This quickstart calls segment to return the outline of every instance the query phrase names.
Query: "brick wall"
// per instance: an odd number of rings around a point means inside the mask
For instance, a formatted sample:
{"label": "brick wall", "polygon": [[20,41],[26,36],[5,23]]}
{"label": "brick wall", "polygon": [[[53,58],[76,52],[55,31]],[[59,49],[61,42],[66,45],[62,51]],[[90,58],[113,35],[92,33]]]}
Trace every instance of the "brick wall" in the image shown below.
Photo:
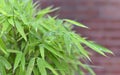
{"label": "brick wall", "polygon": [[115,56],[106,57],[106,58],[95,53],[93,53],[94,55],[94,57],[92,57],[93,63],[91,64],[99,66],[97,67],[99,68],[95,68],[95,73],[96,71],[97,75],[120,75],[120,67],[119,69],[120,61],[120,57],[119,59],[120,53],[120,0],[41,0],[41,6],[44,7],[51,5],[57,6],[62,8],[57,12],[54,14],[59,14],[59,17],[62,18],[67,18],[76,20],[88,26],[91,29],[85,30],[87,29],[83,29],[76,27],[74,28],[78,31],[77,32],[82,34],[83,36],[88,37],[89,37],[89,39],[93,40],[100,44],[101,44],[110,49],[115,53]]}

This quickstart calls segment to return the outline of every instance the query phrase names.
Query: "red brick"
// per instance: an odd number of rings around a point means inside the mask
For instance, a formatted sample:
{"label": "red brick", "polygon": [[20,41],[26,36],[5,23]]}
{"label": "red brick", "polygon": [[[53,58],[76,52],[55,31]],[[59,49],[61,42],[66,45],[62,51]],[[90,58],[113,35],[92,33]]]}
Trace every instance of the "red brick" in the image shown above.
{"label": "red brick", "polygon": [[118,7],[119,6],[107,5],[105,6],[101,6],[99,9],[99,16],[100,18],[109,19],[120,19],[120,16],[119,11],[120,13],[119,8],[120,6]]}

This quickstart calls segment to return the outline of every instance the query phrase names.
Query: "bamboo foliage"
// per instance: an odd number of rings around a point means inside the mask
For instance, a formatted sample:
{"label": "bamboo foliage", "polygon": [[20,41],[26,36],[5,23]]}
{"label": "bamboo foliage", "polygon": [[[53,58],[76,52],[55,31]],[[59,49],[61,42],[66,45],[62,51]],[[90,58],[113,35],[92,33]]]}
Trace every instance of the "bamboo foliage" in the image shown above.
{"label": "bamboo foliage", "polygon": [[32,3],[34,2],[31,0],[0,0],[0,75],[74,75],[77,70],[81,74],[79,75],[84,75],[84,71],[80,68],[83,68],[87,70],[93,75],[95,75],[95,74],[89,65],[82,63],[79,59],[79,58],[83,59],[87,59],[90,60],[89,55],[90,53],[85,49],[83,45],[85,45],[89,47],[100,54],[105,56],[105,53],[113,53],[109,50],[99,45],[94,42],[88,40],[72,31],[72,26],[75,25],[80,27],[87,28],[87,27],[80,23],[69,19],[60,19],[55,17],[51,17],[48,13],[52,12],[57,9],[52,9],[52,7],[48,7],[44,9],[37,9],[38,5],[37,2]]}

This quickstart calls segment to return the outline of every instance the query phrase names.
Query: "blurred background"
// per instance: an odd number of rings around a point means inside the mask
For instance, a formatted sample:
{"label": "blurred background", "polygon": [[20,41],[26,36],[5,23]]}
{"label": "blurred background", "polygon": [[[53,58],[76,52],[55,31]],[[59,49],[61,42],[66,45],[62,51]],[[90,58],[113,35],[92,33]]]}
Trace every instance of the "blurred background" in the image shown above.
{"label": "blurred background", "polygon": [[110,57],[104,57],[95,53],[91,53],[94,55],[91,58],[93,62],[91,64],[99,67],[95,68],[94,69],[97,74],[98,75],[120,75],[120,55],[120,0],[41,0],[40,5],[41,3],[42,8],[46,7],[47,6],[53,5],[55,7],[60,7],[60,10],[59,10],[53,14],[58,14],[59,16],[59,18],[67,18],[75,20],[80,22],[84,24],[90,28],[88,30],[77,27],[75,27],[75,30],[83,36],[88,37],[88,39],[94,40],[95,41],[100,44],[101,44],[110,49],[113,51],[115,55],[107,55]]}

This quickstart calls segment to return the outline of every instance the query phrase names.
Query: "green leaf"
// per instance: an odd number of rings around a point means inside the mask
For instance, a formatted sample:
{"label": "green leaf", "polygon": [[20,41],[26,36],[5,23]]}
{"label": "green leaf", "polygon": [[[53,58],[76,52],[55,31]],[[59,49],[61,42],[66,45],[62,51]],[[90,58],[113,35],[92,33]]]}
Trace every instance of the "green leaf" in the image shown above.
{"label": "green leaf", "polygon": [[35,58],[31,58],[28,65],[26,73],[26,75],[31,75],[35,64]]}
{"label": "green leaf", "polygon": [[89,67],[87,67],[87,69],[90,73],[92,75],[96,75],[94,71]]}
{"label": "green leaf", "polygon": [[[89,52],[85,50],[81,43],[80,43],[78,38],[74,36],[74,38],[72,35],[72,41],[73,39],[75,46],[76,44],[77,49],[75,49],[79,51],[78,52],[82,54],[82,56],[83,54],[85,58],[86,57],[91,61],[89,57]],[[82,39],[81,37],[80,41]]]}
{"label": "green leaf", "polygon": [[[105,53],[111,53],[112,55],[112,52],[108,49],[93,42],[88,40],[84,40],[86,39],[76,35],[76,39],[80,41],[82,43],[86,45],[98,53],[104,56],[106,56]],[[74,34],[73,36],[75,37]]]}
{"label": "green leaf", "polygon": [[43,46],[49,51],[55,55],[57,55],[59,57],[64,59],[63,55],[55,49],[50,46],[46,44]]}
{"label": "green leaf", "polygon": [[85,28],[89,28],[88,27],[78,22],[68,19],[64,19],[64,21],[68,22],[77,26]]}
{"label": "green leaf", "polygon": [[9,63],[7,59],[1,56],[0,57],[0,62],[4,65],[7,70],[11,69],[12,67],[10,63]]}
{"label": "green leaf", "polygon": [[4,54],[8,55],[8,54],[5,49],[3,49],[0,45],[0,49]]}
{"label": "green leaf", "polygon": [[45,64],[46,68],[47,68],[52,71],[54,75],[58,75],[57,71],[52,67],[54,66],[52,66],[47,62],[43,60]]}
{"label": "green leaf", "polygon": [[85,44],[92,49],[97,52],[101,54],[102,55],[106,56],[104,52],[105,51],[101,51],[101,49],[103,48],[99,47],[93,43],[89,42],[91,41],[86,41]]}
{"label": "green leaf", "polygon": [[27,39],[26,35],[24,31],[24,29],[20,23],[21,22],[16,21],[16,27],[18,31],[25,40],[27,41]]}
{"label": "green leaf", "polygon": [[4,64],[0,62],[0,75],[6,75],[6,73],[5,69],[3,65]]}
{"label": "green leaf", "polygon": [[67,63],[66,63],[62,61],[63,62],[58,62],[58,61],[54,56],[50,55],[48,56],[50,57],[52,61],[54,61],[55,66],[56,64],[57,69],[62,75],[66,75],[66,72],[68,72],[68,68],[67,65],[68,67]]}
{"label": "green leaf", "polygon": [[7,49],[7,52],[12,53],[21,53],[21,52],[17,50]]}
{"label": "green leaf", "polygon": [[84,56],[85,57],[89,59],[91,62],[91,60],[89,56],[89,52],[88,52],[83,48],[81,44],[79,44],[78,49],[79,47],[79,52],[83,54]]}
{"label": "green leaf", "polygon": [[14,25],[14,23],[13,18],[9,18],[8,21],[13,27]]}
{"label": "green leaf", "polygon": [[37,12],[37,18],[40,18],[47,14],[56,10],[60,8],[56,8],[52,9],[52,6],[50,6],[46,8]]}
{"label": "green leaf", "polygon": [[23,53],[21,60],[21,66],[24,71],[25,69],[25,57]]}
{"label": "green leaf", "polygon": [[13,71],[15,71],[17,67],[18,67],[22,57],[22,53],[20,53],[16,54],[16,55],[14,63],[14,66]]}
{"label": "green leaf", "polygon": [[33,71],[34,75],[41,75],[39,73],[39,69],[34,67]]}
{"label": "green leaf", "polygon": [[0,36],[0,50],[7,55],[9,54],[7,53],[5,43],[4,43],[2,38]]}
{"label": "green leaf", "polygon": [[45,57],[45,53],[44,55],[45,51],[44,53],[45,49],[44,51],[44,45],[42,44],[40,45],[39,46],[40,50],[39,48],[40,52],[41,55],[43,60]]}
{"label": "green leaf", "polygon": [[0,8],[3,8],[5,5],[5,1],[4,0],[0,0]]}
{"label": "green leaf", "polygon": [[0,24],[4,23],[6,21],[6,17],[0,14]]}
{"label": "green leaf", "polygon": [[47,75],[45,63],[41,58],[38,58],[37,60],[37,64],[39,71],[41,74],[42,75]]}
{"label": "green leaf", "polygon": [[20,63],[19,71],[19,75],[25,75],[25,70],[23,70],[23,68],[21,64]]}
{"label": "green leaf", "polygon": [[95,47],[97,47],[94,49],[97,49],[103,52],[104,52],[108,53],[113,54],[113,52],[106,48],[100,45],[95,43],[96,42],[89,41],[89,43]]}
{"label": "green leaf", "polygon": [[41,72],[42,75],[47,75],[46,72],[45,68],[47,68],[52,71],[54,75],[58,75],[57,71],[48,63],[44,60],[40,58],[37,59],[37,64],[40,72]]}
{"label": "green leaf", "polygon": [[85,75],[85,74],[81,69],[77,71],[78,73],[78,75]]}
{"label": "green leaf", "polygon": [[21,16],[20,14],[20,16],[22,20],[25,25],[28,25],[28,22],[26,17],[24,17],[26,16],[22,14]]}
{"label": "green leaf", "polygon": [[19,67],[17,70],[16,68],[15,75],[19,75],[20,71]]}
{"label": "green leaf", "polygon": [[1,23],[3,24],[2,31],[1,32],[0,37],[5,33],[9,26],[9,23],[7,22],[3,22],[5,23]]}
{"label": "green leaf", "polygon": [[9,0],[9,2],[12,6],[13,4],[14,6],[15,0]]}
{"label": "green leaf", "polygon": [[67,51],[70,56],[71,53],[71,40],[68,34],[64,34],[64,40],[66,48]]}
{"label": "green leaf", "polygon": [[1,10],[0,9],[0,14],[1,12],[4,16],[8,16],[8,15],[5,11]]}

